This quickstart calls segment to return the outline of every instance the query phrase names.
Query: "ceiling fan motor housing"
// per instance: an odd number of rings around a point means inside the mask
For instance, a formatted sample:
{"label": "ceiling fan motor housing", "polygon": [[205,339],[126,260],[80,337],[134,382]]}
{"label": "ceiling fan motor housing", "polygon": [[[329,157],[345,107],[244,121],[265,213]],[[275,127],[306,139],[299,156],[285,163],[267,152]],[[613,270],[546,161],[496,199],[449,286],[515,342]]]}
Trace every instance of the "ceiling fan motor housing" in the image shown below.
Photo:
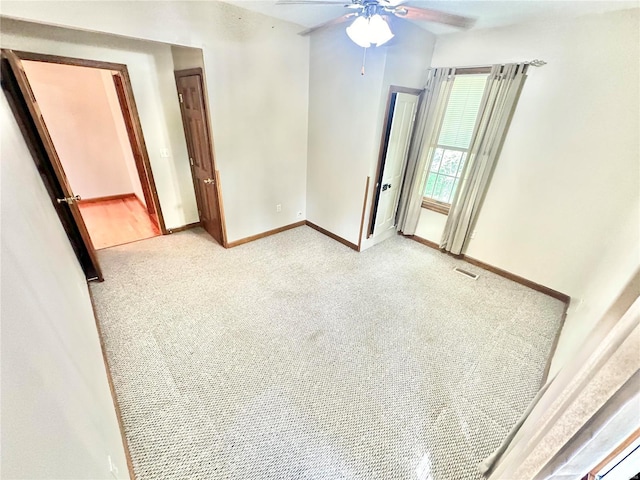
{"label": "ceiling fan motor housing", "polygon": [[374,15],[379,14],[391,14],[401,16],[405,15],[407,11],[401,7],[397,7],[384,0],[353,0],[351,5],[344,5],[347,7],[361,9],[361,12],[356,15],[363,16],[366,18],[370,18]]}

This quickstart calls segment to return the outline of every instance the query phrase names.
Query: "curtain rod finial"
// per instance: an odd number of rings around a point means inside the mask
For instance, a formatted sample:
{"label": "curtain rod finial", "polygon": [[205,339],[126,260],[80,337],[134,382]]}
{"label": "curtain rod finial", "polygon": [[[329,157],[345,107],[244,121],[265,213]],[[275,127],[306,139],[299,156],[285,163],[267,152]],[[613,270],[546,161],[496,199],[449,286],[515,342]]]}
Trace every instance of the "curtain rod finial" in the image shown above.
{"label": "curtain rod finial", "polygon": [[530,65],[535,67],[539,67],[543,66],[547,64],[547,62],[537,59],[535,59],[529,62]]}

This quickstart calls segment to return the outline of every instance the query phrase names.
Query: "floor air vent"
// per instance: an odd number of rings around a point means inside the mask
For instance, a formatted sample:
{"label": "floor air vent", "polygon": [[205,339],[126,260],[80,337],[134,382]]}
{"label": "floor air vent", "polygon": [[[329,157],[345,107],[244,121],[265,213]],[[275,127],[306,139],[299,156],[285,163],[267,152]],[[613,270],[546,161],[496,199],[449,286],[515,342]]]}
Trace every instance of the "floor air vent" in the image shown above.
{"label": "floor air vent", "polygon": [[454,271],[455,271],[460,274],[472,279],[475,280],[478,278],[478,275],[459,268],[455,266]]}

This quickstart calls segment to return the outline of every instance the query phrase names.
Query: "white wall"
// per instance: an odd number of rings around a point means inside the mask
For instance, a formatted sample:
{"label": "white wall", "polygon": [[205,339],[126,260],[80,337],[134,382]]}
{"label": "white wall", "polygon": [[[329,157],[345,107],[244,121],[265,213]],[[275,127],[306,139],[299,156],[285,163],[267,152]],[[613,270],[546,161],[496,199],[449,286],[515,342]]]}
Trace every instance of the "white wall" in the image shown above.
{"label": "white wall", "polygon": [[439,245],[446,222],[448,216],[428,209],[422,208],[421,210],[419,219],[415,234],[417,236],[431,241]]}
{"label": "white wall", "polygon": [[[61,2],[24,2],[2,1],[2,15],[34,21],[201,48],[203,52],[217,166],[220,170],[228,239],[232,241],[306,218],[306,176],[309,69],[309,38],[298,36],[301,27],[219,2],[154,2],[152,9],[148,2],[131,1]],[[193,191],[188,164],[182,165],[181,160],[186,161],[186,150],[173,151],[174,161],[157,158],[155,149],[168,144],[151,138],[145,129],[145,135],[153,160],[154,173],[175,170],[173,176],[167,174],[167,184],[174,178],[178,184],[174,189],[185,204],[181,205],[177,194],[175,204],[167,197],[162,210],[176,209],[169,217],[176,220],[184,212],[182,224],[198,220],[185,212],[195,212],[195,200],[186,206],[186,186]],[[184,137],[178,110],[175,116],[159,115],[157,122],[179,138],[185,150]],[[172,74],[167,79],[166,94],[149,93],[156,102],[162,97],[164,108],[175,103],[175,83]],[[143,119],[143,124],[154,125],[152,119]],[[140,102],[139,93],[134,86],[135,98]],[[277,213],[275,205],[282,204],[282,211]],[[167,221],[167,227],[178,225]],[[171,185],[161,185],[171,191]],[[170,50],[167,61],[171,62]]]}
{"label": "white wall", "polygon": [[[436,41],[436,37],[429,32],[424,30],[409,22],[394,19],[392,26],[395,36],[387,45],[386,49],[387,53],[383,80],[385,89],[382,93],[382,107],[386,106],[388,87],[392,85],[422,89],[426,82],[427,75]],[[382,128],[383,114],[379,119],[381,129]]]}
{"label": "white wall", "polygon": [[361,76],[362,49],[351,42],[341,26],[312,34],[311,40],[308,163],[307,188],[307,219],[312,222],[357,245],[364,191],[371,164],[377,156],[377,131],[380,97],[382,89],[386,51],[382,49],[370,49],[367,53],[365,76]]}
{"label": "white wall", "polygon": [[603,317],[622,289],[632,278],[640,263],[640,255],[639,251],[640,239],[639,224],[640,220],[640,201],[636,198],[626,213],[626,218],[621,218],[620,225],[612,232],[607,245],[593,261],[590,272],[583,280],[580,296],[574,301],[572,300],[552,363],[550,371],[550,379],[580,348],[589,334]]}
{"label": "white wall", "polygon": [[119,478],[127,479],[126,461],[108,383],[85,278],[56,214],[4,96],[0,94],[1,176],[1,254],[2,262],[1,285],[1,352],[2,477],[14,479],[112,479],[106,456],[111,456],[119,471]]}
{"label": "white wall", "polygon": [[33,91],[73,191],[86,199],[120,194],[133,193],[133,187],[118,136],[100,70],[41,62],[25,61],[23,65]]}
{"label": "white wall", "polygon": [[[435,38],[427,32],[405,22],[399,22],[394,30],[397,37],[390,45],[367,50],[365,76],[360,75],[363,50],[351,42],[342,26],[314,33],[311,40],[308,170],[307,183],[307,219],[357,245],[366,178],[371,177],[367,207],[366,225],[369,217],[369,206],[374,186],[384,114],[390,85],[422,88]],[[363,248],[370,246],[371,242],[363,242]]]}
{"label": "white wall", "polygon": [[146,201],[140,178],[137,169],[130,140],[128,134],[114,83],[113,76],[116,72],[105,70],[100,70],[104,89],[115,129],[120,150],[125,165],[132,185],[133,192],[141,203],[146,206]]}
{"label": "white wall", "polygon": [[196,68],[200,68],[204,69],[204,59],[202,53],[202,49],[198,48],[183,47],[172,45],[171,49],[174,67],[175,71]]}
{"label": "white wall", "polygon": [[[120,38],[3,19],[0,45],[5,48],[41,53],[99,60],[127,65],[163,214],[167,228],[178,227],[198,220],[196,206],[176,91],[170,46]],[[160,157],[160,151],[163,147],[170,151],[170,158]],[[2,7],[3,14],[6,6],[3,2]],[[56,4],[49,4],[50,9]]]}
{"label": "white wall", "polygon": [[[628,279],[629,272],[640,263],[640,220],[638,209],[640,186],[639,163],[640,153],[638,133],[640,129],[639,72],[640,41],[639,10],[635,9],[554,22],[539,23],[454,34],[439,38],[433,56],[433,66],[477,65],[538,59],[547,61],[548,65],[530,70],[492,181],[466,254],[482,261],[570,295],[574,302],[592,305],[584,315],[572,309],[560,341],[558,359],[568,357],[596,319],[603,306],[609,304]],[[553,362],[558,369],[562,360]]]}

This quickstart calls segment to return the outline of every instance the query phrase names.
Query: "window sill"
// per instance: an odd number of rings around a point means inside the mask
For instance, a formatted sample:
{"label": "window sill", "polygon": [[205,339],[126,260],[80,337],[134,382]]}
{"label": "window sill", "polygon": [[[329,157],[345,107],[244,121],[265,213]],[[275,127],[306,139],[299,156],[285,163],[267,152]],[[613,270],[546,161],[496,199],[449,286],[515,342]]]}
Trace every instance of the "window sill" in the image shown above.
{"label": "window sill", "polygon": [[445,215],[449,215],[450,205],[451,204],[447,204],[440,202],[435,201],[430,199],[424,198],[422,202],[422,208],[428,209]]}

